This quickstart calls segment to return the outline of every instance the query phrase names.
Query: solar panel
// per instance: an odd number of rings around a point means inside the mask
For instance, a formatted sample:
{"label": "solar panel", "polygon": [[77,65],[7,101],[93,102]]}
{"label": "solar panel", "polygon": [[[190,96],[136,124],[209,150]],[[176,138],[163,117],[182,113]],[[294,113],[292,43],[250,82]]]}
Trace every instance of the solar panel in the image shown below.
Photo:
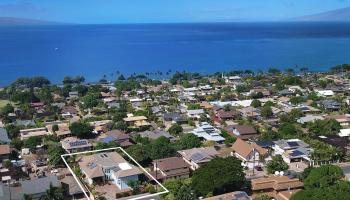
{"label": "solar panel", "polygon": [[191,156],[191,160],[196,161],[202,160],[204,157],[203,155],[199,153],[196,153]]}
{"label": "solar panel", "polygon": [[305,154],[297,150],[296,150],[294,151],[290,154],[290,155],[294,157],[297,156],[301,156]]}
{"label": "solar panel", "polygon": [[84,140],[80,140],[78,141],[71,142],[68,144],[72,147],[83,145],[86,145],[87,143],[88,142]]}
{"label": "solar panel", "polygon": [[292,147],[296,147],[300,145],[296,142],[287,142],[288,145]]}

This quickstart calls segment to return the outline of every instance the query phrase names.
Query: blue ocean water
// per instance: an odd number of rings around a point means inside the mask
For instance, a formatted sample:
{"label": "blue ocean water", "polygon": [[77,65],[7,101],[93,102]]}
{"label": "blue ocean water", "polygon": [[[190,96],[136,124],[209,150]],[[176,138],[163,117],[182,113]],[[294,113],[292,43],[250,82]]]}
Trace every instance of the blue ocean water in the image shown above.
{"label": "blue ocean water", "polygon": [[265,70],[270,67],[285,68],[307,67],[312,70],[321,71],[340,63],[350,63],[350,23],[205,23],[201,24],[145,24],[123,25],[81,25],[47,26],[0,26],[0,85],[5,85],[20,76],[29,76],[42,75],[48,77],[52,82],[59,83],[65,75],[84,75],[88,81],[97,81],[105,74],[110,79],[115,78],[117,70],[125,74],[173,70],[171,71],[182,70],[204,73],[244,69]]}

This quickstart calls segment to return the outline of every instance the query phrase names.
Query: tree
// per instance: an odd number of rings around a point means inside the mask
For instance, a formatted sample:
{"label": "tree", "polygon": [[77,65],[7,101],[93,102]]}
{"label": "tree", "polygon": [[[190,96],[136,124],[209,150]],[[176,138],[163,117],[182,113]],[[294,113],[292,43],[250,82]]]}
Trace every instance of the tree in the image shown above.
{"label": "tree", "polygon": [[341,128],[341,126],[339,122],[338,122],[334,119],[326,119],[324,120],[316,120],[307,124],[307,126],[309,130],[310,133],[315,136],[324,135],[334,135],[338,134]]}
{"label": "tree", "polygon": [[254,99],[251,104],[252,107],[256,108],[261,107],[261,102],[259,100],[255,99]]}
{"label": "tree", "polygon": [[26,148],[33,149],[38,145],[40,145],[42,141],[42,138],[39,136],[35,136],[31,137],[27,139],[24,141],[24,145]]}
{"label": "tree", "polygon": [[10,124],[5,127],[5,128],[10,138],[13,139],[17,138],[20,132],[20,128],[17,126],[13,124]]}
{"label": "tree", "polygon": [[80,122],[73,122],[69,127],[71,133],[79,138],[87,138],[91,136],[92,129],[89,124]]}
{"label": "tree", "polygon": [[297,137],[300,133],[300,132],[297,128],[293,123],[285,122],[287,123],[283,123],[280,128],[278,132],[278,134],[285,138],[293,138]]}
{"label": "tree", "polygon": [[193,134],[191,133],[183,135],[176,143],[176,146],[178,150],[187,149],[196,148],[201,146],[201,142],[199,138]]}
{"label": "tree", "polygon": [[317,168],[313,168],[307,177],[304,182],[304,186],[306,189],[321,188],[328,187],[333,185],[337,183],[344,175],[344,174],[341,168],[337,166],[333,165],[322,165],[321,167]]}
{"label": "tree", "polygon": [[293,96],[295,97],[291,97],[289,101],[290,101],[290,103],[294,104],[292,105],[297,105],[305,101],[305,99],[303,97],[299,96]]}
{"label": "tree", "polygon": [[64,192],[63,188],[57,187],[52,186],[52,184],[50,184],[50,187],[43,196],[40,197],[40,200],[64,200]]}
{"label": "tree", "polygon": [[261,116],[267,118],[272,116],[273,115],[272,108],[269,106],[263,106],[261,109]]}
{"label": "tree", "polygon": [[9,113],[13,113],[14,111],[14,107],[10,104],[9,103],[7,104],[2,108],[0,112],[0,116],[4,116],[3,117],[8,115]]}
{"label": "tree", "polygon": [[135,144],[137,145],[133,145],[126,149],[127,153],[137,161],[137,162],[144,163],[149,160],[149,157],[145,147],[144,146],[140,144]]}
{"label": "tree", "polygon": [[82,107],[86,109],[87,108],[92,108],[97,106],[99,102],[99,99],[100,95],[95,93],[88,93],[86,96],[82,97],[81,101],[82,101],[81,103]]}
{"label": "tree", "polygon": [[112,141],[107,143],[101,142],[97,142],[95,148],[95,150],[97,150],[109,148],[119,147],[121,145],[117,143],[118,142]]}
{"label": "tree", "polygon": [[153,160],[155,159],[159,159],[169,157],[175,155],[176,152],[171,143],[169,139],[163,136],[160,137],[153,141],[148,145],[147,146],[147,152],[149,153],[149,157]]}
{"label": "tree", "polygon": [[195,194],[191,187],[190,187],[186,185],[182,185],[179,189],[177,193],[176,198],[178,200],[195,200],[196,198],[195,199]]}
{"label": "tree", "polygon": [[220,194],[243,189],[246,183],[245,175],[242,168],[241,161],[234,157],[228,157],[226,158],[215,158],[195,171],[194,172],[192,178],[192,186],[196,192],[200,195],[204,196],[210,193],[215,194]]}
{"label": "tree", "polygon": [[50,144],[48,148],[48,163],[52,166],[56,166],[63,163],[62,162],[61,155],[63,155],[65,152],[60,145],[54,144]]}
{"label": "tree", "polygon": [[272,160],[268,161],[267,164],[267,169],[268,173],[272,174],[276,171],[284,171],[288,169],[289,168],[288,164],[284,161],[281,155],[277,155],[273,157]]}
{"label": "tree", "polygon": [[52,131],[55,132],[59,130],[59,128],[57,124],[54,124],[52,127]]}
{"label": "tree", "polygon": [[320,200],[318,199],[331,200],[335,199],[338,200],[345,200],[350,199],[350,183],[347,181],[343,181],[342,179],[344,175],[342,170],[340,167],[333,165],[324,165],[318,168],[309,168],[308,170],[309,172],[307,176],[304,181],[304,185],[305,189],[298,192],[292,196],[291,200]]}
{"label": "tree", "polygon": [[177,136],[181,134],[183,130],[182,126],[178,125],[179,124],[175,124],[171,126],[168,131],[169,131],[170,134],[174,136]]}

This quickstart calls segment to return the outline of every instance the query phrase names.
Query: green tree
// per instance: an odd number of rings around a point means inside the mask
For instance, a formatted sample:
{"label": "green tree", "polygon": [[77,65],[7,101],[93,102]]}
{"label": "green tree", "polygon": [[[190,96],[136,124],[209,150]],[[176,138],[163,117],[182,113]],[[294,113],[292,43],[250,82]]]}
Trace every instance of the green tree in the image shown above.
{"label": "green tree", "polygon": [[146,150],[145,146],[140,144],[135,144],[126,149],[127,153],[132,157],[138,162],[143,163],[147,162],[149,159],[148,152]]}
{"label": "green tree", "polygon": [[163,136],[160,137],[153,141],[148,145],[147,146],[147,150],[149,154],[149,157],[154,160],[154,159],[158,159],[174,156],[176,152],[169,139]]}
{"label": "green tree", "polygon": [[272,108],[269,106],[263,106],[261,109],[261,116],[267,118],[272,116],[273,115]]}
{"label": "green tree", "polygon": [[31,137],[25,140],[24,143],[24,147],[31,149],[37,148],[36,147],[36,146],[41,144],[42,142],[42,138],[39,136],[34,136],[32,137]]}
{"label": "green tree", "polygon": [[333,185],[337,183],[344,175],[344,174],[341,168],[337,166],[333,165],[322,165],[321,167],[317,168],[313,168],[307,177],[304,182],[304,186],[306,189],[321,188],[328,187]]}
{"label": "green tree", "polygon": [[73,122],[69,127],[71,133],[79,138],[87,138],[91,137],[92,128],[91,128],[89,124],[81,122]]}
{"label": "green tree", "polygon": [[245,175],[242,168],[241,161],[234,157],[228,157],[226,158],[215,158],[195,171],[194,172],[192,178],[192,186],[196,192],[200,195],[207,195],[208,193],[219,194],[235,191],[243,189],[243,188],[246,183]]}
{"label": "green tree", "polygon": [[326,119],[324,120],[316,120],[307,124],[307,128],[308,128],[310,133],[315,136],[324,135],[334,135],[338,134],[341,128],[341,126],[339,122],[338,122],[334,119]]}
{"label": "green tree", "polygon": [[178,125],[179,124],[175,124],[171,126],[168,131],[169,131],[170,134],[174,136],[177,136],[181,134],[183,130],[182,126]]}
{"label": "green tree", "polygon": [[61,155],[63,155],[65,152],[60,145],[54,144],[50,144],[48,148],[48,163],[52,166],[56,166],[63,163],[62,162]]}
{"label": "green tree", "polygon": [[45,194],[40,197],[40,200],[64,200],[64,192],[63,188],[57,187],[52,186],[52,184],[50,184],[50,188],[47,190]]}
{"label": "green tree", "polygon": [[193,134],[191,133],[190,133],[182,136],[176,143],[177,148],[178,150],[187,149],[196,148],[201,146],[201,142],[199,138]]}
{"label": "green tree", "polygon": [[269,174],[273,174],[276,171],[284,171],[288,169],[289,168],[288,164],[284,161],[281,155],[277,155],[273,157],[272,160],[268,161],[267,164],[267,170]]}
{"label": "green tree", "polygon": [[255,99],[254,99],[251,104],[252,107],[256,108],[261,107],[261,102],[259,100]]}
{"label": "green tree", "polygon": [[259,195],[253,198],[255,199],[252,200],[271,200],[271,197],[267,196],[269,195],[264,194],[263,195]]}

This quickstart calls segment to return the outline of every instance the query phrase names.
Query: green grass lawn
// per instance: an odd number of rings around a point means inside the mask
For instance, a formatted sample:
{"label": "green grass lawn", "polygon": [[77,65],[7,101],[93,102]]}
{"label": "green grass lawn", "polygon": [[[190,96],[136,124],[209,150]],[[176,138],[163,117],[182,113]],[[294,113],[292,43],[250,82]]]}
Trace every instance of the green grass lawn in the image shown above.
{"label": "green grass lawn", "polygon": [[0,100],[0,110],[2,108],[9,103],[11,102],[7,100]]}

